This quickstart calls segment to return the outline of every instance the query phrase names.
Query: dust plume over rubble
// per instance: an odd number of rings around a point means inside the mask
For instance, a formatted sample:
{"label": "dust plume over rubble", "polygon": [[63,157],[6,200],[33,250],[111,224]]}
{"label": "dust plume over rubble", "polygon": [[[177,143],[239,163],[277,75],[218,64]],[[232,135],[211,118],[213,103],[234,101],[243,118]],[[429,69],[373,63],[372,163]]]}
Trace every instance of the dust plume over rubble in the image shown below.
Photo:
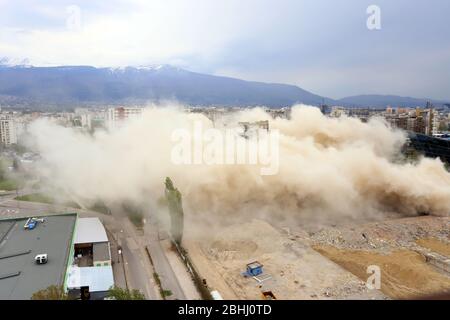
{"label": "dust plume over rubble", "polygon": [[174,165],[171,160],[171,153],[174,143],[171,139],[173,131],[182,128],[192,130],[194,121],[201,121],[205,128],[213,128],[213,123],[203,115],[186,113],[179,108],[147,108],[142,118],[132,120],[113,132],[100,131],[90,135],[43,120],[36,121],[29,128],[29,143],[41,154],[42,160],[39,164],[39,173],[51,186],[77,200],[86,203],[100,199],[110,204],[128,200],[141,204],[153,213],[161,210],[157,203],[163,194],[165,177],[170,176],[182,194],[186,215],[193,224],[211,227],[259,218],[292,225],[303,223],[330,223],[352,219],[366,219],[379,218],[392,211],[399,216],[427,213],[446,216],[450,214],[450,175],[439,160],[421,159],[416,165],[398,161],[401,147],[407,138],[403,132],[391,129],[382,119],[373,119],[366,123],[354,118],[342,117],[337,119],[323,116],[317,108],[300,105],[292,108],[291,119],[272,119],[263,109],[253,108],[223,118],[230,127],[240,121],[270,120],[270,130],[279,130],[279,170],[276,175],[262,176],[256,165]]}

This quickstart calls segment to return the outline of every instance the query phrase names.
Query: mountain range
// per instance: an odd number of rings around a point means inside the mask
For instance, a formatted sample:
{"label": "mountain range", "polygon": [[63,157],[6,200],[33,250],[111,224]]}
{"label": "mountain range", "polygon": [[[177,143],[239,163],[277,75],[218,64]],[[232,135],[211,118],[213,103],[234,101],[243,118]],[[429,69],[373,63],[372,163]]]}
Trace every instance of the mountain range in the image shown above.
{"label": "mountain range", "polygon": [[11,65],[4,59],[0,59],[0,105],[9,106],[63,108],[77,106],[92,106],[110,104],[116,105],[141,104],[152,102],[176,101],[185,104],[203,106],[256,106],[281,107],[301,103],[312,105],[328,104],[355,107],[384,107],[388,105],[409,107],[424,106],[428,100],[437,105],[441,105],[446,102],[429,99],[417,99],[394,96],[366,95],[350,97],[339,100],[335,100],[315,94],[293,85],[247,81],[226,77],[203,74],[189,71],[169,65],[138,67],[108,68],[98,68],[87,66],[34,67],[27,64]]}

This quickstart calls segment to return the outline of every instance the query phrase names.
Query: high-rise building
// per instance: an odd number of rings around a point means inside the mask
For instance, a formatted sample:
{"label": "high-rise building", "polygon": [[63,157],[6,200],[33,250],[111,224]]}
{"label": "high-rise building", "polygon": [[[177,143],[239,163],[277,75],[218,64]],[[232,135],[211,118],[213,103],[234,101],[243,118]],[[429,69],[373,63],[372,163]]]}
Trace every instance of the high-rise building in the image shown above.
{"label": "high-rise building", "polygon": [[106,123],[108,128],[111,129],[116,128],[121,126],[124,121],[131,119],[139,118],[142,114],[144,109],[139,107],[119,107],[117,108],[110,108],[107,110]]}
{"label": "high-rise building", "polygon": [[331,113],[332,109],[329,105],[323,104],[319,107],[321,111],[324,115],[329,115]]}
{"label": "high-rise building", "polygon": [[440,117],[438,112],[434,109],[430,109],[429,113],[428,124],[429,127],[428,134],[433,136],[437,135],[439,131]]}
{"label": "high-rise building", "polygon": [[17,142],[17,132],[15,122],[12,118],[8,117],[4,117],[0,119],[0,144],[8,146],[6,145],[16,144]]}

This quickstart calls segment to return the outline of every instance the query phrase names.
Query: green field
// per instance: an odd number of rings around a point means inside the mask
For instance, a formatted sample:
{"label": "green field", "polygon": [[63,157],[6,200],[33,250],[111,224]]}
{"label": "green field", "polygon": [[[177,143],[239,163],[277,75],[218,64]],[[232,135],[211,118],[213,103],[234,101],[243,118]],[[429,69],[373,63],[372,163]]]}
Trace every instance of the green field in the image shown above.
{"label": "green field", "polygon": [[46,195],[39,193],[32,193],[34,194],[30,194],[16,197],[15,200],[24,201],[36,202],[50,204],[54,204],[54,199]]}
{"label": "green field", "polygon": [[18,188],[18,185],[16,181],[8,179],[5,179],[0,181],[0,190],[10,191],[15,190]]}
{"label": "green field", "polygon": [[94,203],[95,204],[91,206],[87,209],[94,211],[105,214],[109,215],[111,214],[111,210],[101,201],[98,201]]}
{"label": "green field", "polygon": [[31,194],[20,196],[14,198],[15,200],[24,201],[35,202],[49,204],[60,204],[69,207],[76,208],[80,209],[80,206],[74,202],[70,201],[62,203],[60,203],[56,202],[54,198],[45,194],[39,193],[34,193],[32,194]]}

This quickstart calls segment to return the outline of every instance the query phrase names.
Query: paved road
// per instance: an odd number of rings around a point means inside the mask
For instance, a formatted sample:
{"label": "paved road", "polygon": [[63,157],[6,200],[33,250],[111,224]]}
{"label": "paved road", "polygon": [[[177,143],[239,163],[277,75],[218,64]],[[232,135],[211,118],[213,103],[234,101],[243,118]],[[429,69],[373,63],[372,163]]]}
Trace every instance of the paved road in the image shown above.
{"label": "paved road", "polygon": [[118,217],[113,218],[116,228],[121,228],[116,230],[116,234],[118,234],[118,241],[122,248],[122,254],[124,259],[127,283],[130,289],[137,289],[143,293],[147,298],[152,300],[161,299],[158,287],[153,276],[154,271],[149,258],[142,245],[142,237],[138,234],[128,218]]}
{"label": "paved road", "polygon": [[146,238],[145,236],[146,246],[150,254],[151,255],[155,270],[160,278],[161,284],[164,290],[170,290],[173,294],[169,296],[165,299],[172,299],[185,300],[186,298],[185,294],[179,283],[178,279],[171,266],[166,256],[159,240],[158,234],[158,230],[152,225],[146,225],[145,230]]}
{"label": "paved road", "polygon": [[107,229],[109,228],[105,226],[110,242],[111,257],[112,263],[113,273],[115,285],[126,290],[128,287],[125,274],[125,267],[123,257],[119,254],[118,249],[119,244],[117,243],[118,238]]}
{"label": "paved road", "polygon": [[137,289],[143,293],[147,299],[154,300],[158,299],[157,295],[151,286],[148,275],[145,271],[145,266],[143,262],[137,249],[131,250],[129,246],[126,241],[122,245],[123,256],[126,265],[128,284],[130,288]]}

